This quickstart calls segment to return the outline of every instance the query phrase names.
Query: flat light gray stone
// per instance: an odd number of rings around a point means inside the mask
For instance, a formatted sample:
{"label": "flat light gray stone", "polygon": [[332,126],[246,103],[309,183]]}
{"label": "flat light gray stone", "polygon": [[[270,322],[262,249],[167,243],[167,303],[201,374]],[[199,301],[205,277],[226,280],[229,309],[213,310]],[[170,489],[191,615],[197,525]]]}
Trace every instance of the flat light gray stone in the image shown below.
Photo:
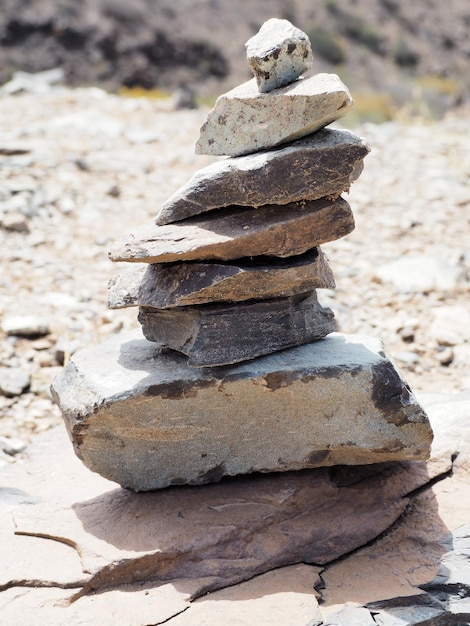
{"label": "flat light gray stone", "polygon": [[260,94],[255,79],[246,82],[218,98],[205,123],[202,127],[200,137],[196,144],[196,154],[203,154],[235,156],[254,152],[289,142],[312,133],[346,115],[353,105],[353,100],[349,91],[336,74],[321,73],[305,79],[300,79],[292,84],[269,93]]}
{"label": "flat light gray stone", "polygon": [[13,367],[15,368],[0,368],[0,393],[8,397],[13,397],[21,395],[30,385],[30,377],[29,373],[20,368]]}
{"label": "flat light gray stone", "polygon": [[147,306],[162,309],[172,307],[205,304],[211,302],[239,302],[251,299],[265,299],[289,296],[319,288],[335,289],[335,284],[333,275],[327,259],[320,248],[314,248],[302,255],[281,260],[263,258],[259,259],[245,259],[238,263],[185,263],[140,265],[136,268],[118,275],[110,281],[108,293],[108,308],[121,308],[133,306]]}
{"label": "flat light gray stone", "polygon": [[310,40],[306,34],[285,19],[272,18],[266,21],[261,27],[258,33],[246,42],[247,60],[254,74],[260,92],[268,92],[291,83],[312,66],[313,58]]}
{"label": "flat light gray stone", "polygon": [[74,354],[61,374],[53,383],[52,393],[61,410],[76,453],[90,469],[124,486],[138,491],[155,489],[173,484],[200,484],[218,480],[225,475],[278,471],[342,464],[367,464],[388,461],[425,459],[429,455],[432,433],[427,417],[389,360],[384,356],[382,342],[372,338],[334,333],[322,340],[233,366],[199,369],[188,366],[186,358],[176,353],[160,353],[154,344],[143,339],[139,330],[125,335],[117,335],[107,343]]}
{"label": "flat light gray stone", "polygon": [[347,235],[354,229],[354,219],[349,204],[341,198],[335,200],[323,199],[279,206],[270,204],[259,209],[249,208],[225,208],[206,216],[196,217],[172,224],[148,227],[117,242],[109,253],[111,261],[158,263],[193,260],[228,260],[256,256],[274,256],[283,258],[302,254],[312,248]]}
{"label": "flat light gray stone", "polygon": [[11,315],[3,319],[1,327],[4,333],[10,336],[33,337],[37,337],[46,335],[50,333],[50,329],[48,321],[40,316],[32,315]]}
{"label": "flat light gray stone", "polygon": [[462,267],[450,263],[446,258],[439,258],[431,254],[409,254],[376,268],[375,275],[380,280],[392,284],[399,293],[410,293],[414,292],[421,293],[436,291],[451,291],[457,288],[459,283],[465,282],[465,276]]}
{"label": "flat light gray stone", "polygon": [[348,131],[324,129],[280,149],[265,151],[254,154],[220,160],[196,172],[193,177],[164,203],[156,219],[157,224],[166,224],[211,210],[232,205],[256,207],[271,204],[283,205],[294,201],[313,200],[326,196],[335,197],[349,190],[350,186],[359,176],[363,168],[363,160],[370,150],[365,141]]}
{"label": "flat light gray stone", "polygon": [[252,301],[240,304],[222,304],[203,305],[196,307],[180,307],[168,309],[158,309],[147,307],[140,307],[138,319],[142,326],[143,334],[147,339],[188,355],[188,365],[202,367],[227,365],[251,359],[293,346],[317,340],[336,330],[333,311],[318,304],[315,292],[280,299]]}

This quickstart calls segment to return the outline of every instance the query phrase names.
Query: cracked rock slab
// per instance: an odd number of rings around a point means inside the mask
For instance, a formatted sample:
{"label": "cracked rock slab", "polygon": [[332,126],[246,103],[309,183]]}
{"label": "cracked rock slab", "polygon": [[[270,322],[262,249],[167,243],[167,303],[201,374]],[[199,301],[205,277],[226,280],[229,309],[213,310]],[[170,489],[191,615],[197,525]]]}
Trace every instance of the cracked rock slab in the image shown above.
{"label": "cracked rock slab", "polygon": [[351,184],[359,177],[363,167],[363,160],[369,151],[368,145],[361,139],[348,131],[324,129],[283,148],[220,160],[196,172],[193,177],[165,202],[156,219],[156,223],[161,225],[184,219],[210,210],[232,205],[258,207],[262,205],[273,204],[282,205],[297,201],[317,199],[326,196],[336,197],[349,190]]}
{"label": "cracked rock slab", "polygon": [[[334,469],[320,469],[237,478],[227,482],[194,488],[186,486],[138,494],[104,484],[98,495],[91,489],[89,497],[77,498],[72,487],[77,484],[86,489],[91,473],[72,456],[56,464],[51,453],[47,463],[58,477],[47,501],[32,507],[23,507],[12,512],[17,532],[43,542],[46,550],[52,539],[73,546],[80,556],[83,568],[90,574],[78,589],[71,589],[68,597],[77,605],[89,594],[114,589],[125,592],[125,586],[144,582],[146,590],[172,582],[180,599],[203,597],[207,592],[226,587],[279,567],[301,563],[325,564],[370,541],[386,529],[401,515],[408,501],[408,494],[430,480],[425,463],[396,463],[373,466],[362,474],[356,470],[351,484],[338,484]],[[55,437],[54,442],[72,455],[64,438]],[[280,584],[279,576],[272,576],[271,589]],[[160,617],[162,606],[156,604],[155,613]],[[23,568],[26,578],[28,558]],[[172,599],[171,589],[167,598]]]}
{"label": "cracked rock slab", "polygon": [[302,255],[284,260],[268,259],[245,259],[235,263],[184,263],[143,265],[118,275],[110,281],[108,296],[108,306],[113,309],[134,306],[146,306],[160,309],[217,302],[239,302],[251,299],[264,299],[285,297],[322,288],[335,289],[335,281],[327,259],[320,248],[315,248]]}
{"label": "cracked rock slab", "polygon": [[219,480],[223,477],[252,472],[282,471],[341,464],[369,464],[389,461],[426,459],[429,455],[432,433],[427,417],[383,351],[381,341],[372,338],[334,333],[320,341],[289,349],[241,364],[219,368],[191,368],[184,357],[176,353],[159,353],[156,345],[143,339],[139,331],[125,335],[118,335],[107,343],[74,354],[61,375],[54,380],[52,392],[61,409],[75,451],[87,467],[107,478],[136,491],[155,489],[173,484],[201,484]]}
{"label": "cracked rock slab", "polygon": [[195,307],[180,307],[168,309],[156,309],[149,307],[140,307],[138,317],[144,336],[149,340],[187,355],[189,366],[206,367],[221,366],[233,364],[276,352],[283,349],[321,339],[336,329],[333,311],[320,305],[314,291],[310,293],[272,300],[261,300],[244,303],[203,305]]}
{"label": "cracked rock slab", "polygon": [[256,79],[259,91],[265,93],[293,82],[313,65],[313,56],[309,38],[305,33],[291,24],[287,19],[271,18],[264,23],[257,34],[245,43],[248,63]]}
{"label": "cracked rock slab", "polygon": [[208,216],[197,216],[177,223],[143,229],[136,234],[125,237],[116,243],[109,253],[111,261],[158,263],[192,260],[229,260],[255,256],[274,256],[283,258],[302,254],[312,248],[347,235],[354,229],[354,218],[349,204],[342,198],[332,201],[326,198],[280,206],[269,205],[258,208],[226,208]]}
{"label": "cracked rock slab", "polygon": [[259,93],[257,83],[255,78],[235,88],[218,98],[205,123],[202,127],[200,137],[196,144],[196,154],[203,154],[238,156],[277,146],[310,134],[345,116],[353,107],[353,100],[348,89],[335,74],[320,73],[308,78],[300,79],[289,85],[268,93]]}
{"label": "cracked rock slab", "polygon": [[[73,454],[64,429],[58,427],[36,436],[26,456],[2,471],[2,486],[8,491],[6,504],[17,523],[2,516],[2,563],[18,561],[10,577],[2,577],[0,608],[2,626],[17,626],[19,615],[23,626],[36,626],[39,618],[50,626],[81,623],[85,626],[124,624],[138,626],[161,623],[176,625],[245,623],[250,626],[251,609],[260,623],[276,624],[277,617],[289,610],[296,624],[335,624],[344,616],[365,626],[372,615],[362,604],[421,594],[419,587],[436,578],[440,558],[450,551],[459,557],[468,546],[468,529],[448,532],[469,523],[469,458],[455,452],[468,445],[468,396],[420,395],[432,419],[436,437],[432,462],[308,470],[297,473],[244,477],[196,488],[182,487],[138,495],[121,489],[86,468]],[[34,586],[23,586],[52,542],[49,535],[67,543],[89,572],[78,588],[40,587],[51,582],[45,562],[37,572]],[[452,568],[449,605],[431,624],[441,626],[468,623],[468,612],[462,612],[466,597],[452,598],[454,590],[462,594],[462,577]],[[357,546],[360,540],[368,544],[339,560],[321,567],[295,564],[315,556],[314,544],[323,547],[322,557],[327,558],[329,546]],[[259,571],[264,557],[265,572],[279,562],[272,549],[289,556],[291,545],[294,564],[254,578],[252,572]],[[451,554],[444,556],[442,569],[428,593],[440,592]],[[321,612],[323,620],[317,615],[315,590],[320,572],[323,580]],[[29,546],[18,559],[13,540],[15,529]],[[203,539],[208,539],[206,557],[198,561],[190,558]],[[211,578],[193,578],[201,565],[221,574]],[[160,550],[170,557],[170,566],[165,569],[155,554]],[[212,595],[206,592],[252,578],[245,584],[236,584]],[[345,563],[350,566],[335,578],[327,573],[340,570]],[[392,515],[389,505],[395,498],[400,504]],[[64,560],[51,566],[69,570]],[[17,490],[16,506],[8,492]],[[310,610],[311,620],[303,622],[306,609]],[[406,613],[401,614],[401,624],[408,623]],[[285,515],[274,533],[281,511]],[[266,534],[264,524],[273,522]]]}

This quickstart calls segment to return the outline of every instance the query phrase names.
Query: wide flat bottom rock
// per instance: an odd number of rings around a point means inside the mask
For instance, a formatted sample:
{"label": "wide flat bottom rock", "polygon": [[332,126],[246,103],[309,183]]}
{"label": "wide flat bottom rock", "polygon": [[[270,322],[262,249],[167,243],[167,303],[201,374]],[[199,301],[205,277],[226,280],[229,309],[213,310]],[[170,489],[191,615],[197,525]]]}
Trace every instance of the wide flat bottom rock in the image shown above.
{"label": "wide flat bottom rock", "polygon": [[176,353],[161,353],[156,345],[143,339],[139,331],[118,336],[104,344],[75,353],[60,376],[53,382],[52,393],[61,410],[76,453],[89,468],[107,478],[136,491],[152,490],[170,485],[208,483],[229,476],[254,472],[276,472],[342,464],[368,464],[390,461],[427,459],[433,435],[427,417],[394,367],[384,354],[381,342],[372,338],[334,333],[322,340],[232,366],[198,369],[188,366],[186,358]]}

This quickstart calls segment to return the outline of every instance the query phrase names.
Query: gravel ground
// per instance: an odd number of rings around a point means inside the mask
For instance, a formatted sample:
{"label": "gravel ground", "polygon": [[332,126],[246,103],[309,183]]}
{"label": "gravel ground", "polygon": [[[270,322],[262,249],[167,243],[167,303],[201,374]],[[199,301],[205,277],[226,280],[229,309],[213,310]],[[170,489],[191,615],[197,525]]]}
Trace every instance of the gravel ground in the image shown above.
{"label": "gravel ground", "polygon": [[[10,462],[36,434],[60,422],[60,413],[50,400],[48,388],[52,379],[72,351],[102,341],[120,330],[138,326],[136,309],[109,311],[106,306],[108,279],[122,268],[107,259],[107,250],[115,239],[147,224],[151,225],[160,206],[190,175],[213,159],[194,155],[194,145],[207,110],[174,110],[171,101],[121,98],[96,89],[70,90],[61,88],[41,94],[21,94],[0,99],[0,236],[2,270],[0,276],[0,464]],[[321,299],[334,309],[341,331],[378,335],[414,390],[451,392],[470,389],[470,313],[467,305],[470,287],[470,185],[469,116],[450,118],[435,124],[400,123],[368,124],[353,130],[368,139],[372,149],[360,179],[355,183],[348,197],[356,217],[356,230],[346,238],[323,246],[336,276],[337,290],[321,292]]]}

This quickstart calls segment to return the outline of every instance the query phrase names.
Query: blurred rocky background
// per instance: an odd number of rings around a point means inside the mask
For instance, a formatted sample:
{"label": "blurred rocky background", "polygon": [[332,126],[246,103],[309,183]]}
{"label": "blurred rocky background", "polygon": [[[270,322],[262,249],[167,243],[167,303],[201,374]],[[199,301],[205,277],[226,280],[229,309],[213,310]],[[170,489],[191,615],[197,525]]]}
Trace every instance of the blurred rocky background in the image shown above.
{"label": "blurred rocky background", "polygon": [[0,0],[0,84],[10,80],[15,71],[37,72],[62,67],[66,84],[76,86],[98,85],[108,90],[137,89],[171,91],[183,87],[194,91],[199,98],[206,101],[251,76],[247,63],[243,44],[269,17],[283,17],[300,26],[310,37],[316,58],[315,71],[337,72],[356,94],[356,117],[364,116],[376,121],[388,120],[403,106],[421,114],[438,115],[467,101],[470,93],[470,7],[460,0],[413,2],[406,0],[359,0],[348,2],[337,0],[245,0],[241,3],[225,0],[89,0]]}

